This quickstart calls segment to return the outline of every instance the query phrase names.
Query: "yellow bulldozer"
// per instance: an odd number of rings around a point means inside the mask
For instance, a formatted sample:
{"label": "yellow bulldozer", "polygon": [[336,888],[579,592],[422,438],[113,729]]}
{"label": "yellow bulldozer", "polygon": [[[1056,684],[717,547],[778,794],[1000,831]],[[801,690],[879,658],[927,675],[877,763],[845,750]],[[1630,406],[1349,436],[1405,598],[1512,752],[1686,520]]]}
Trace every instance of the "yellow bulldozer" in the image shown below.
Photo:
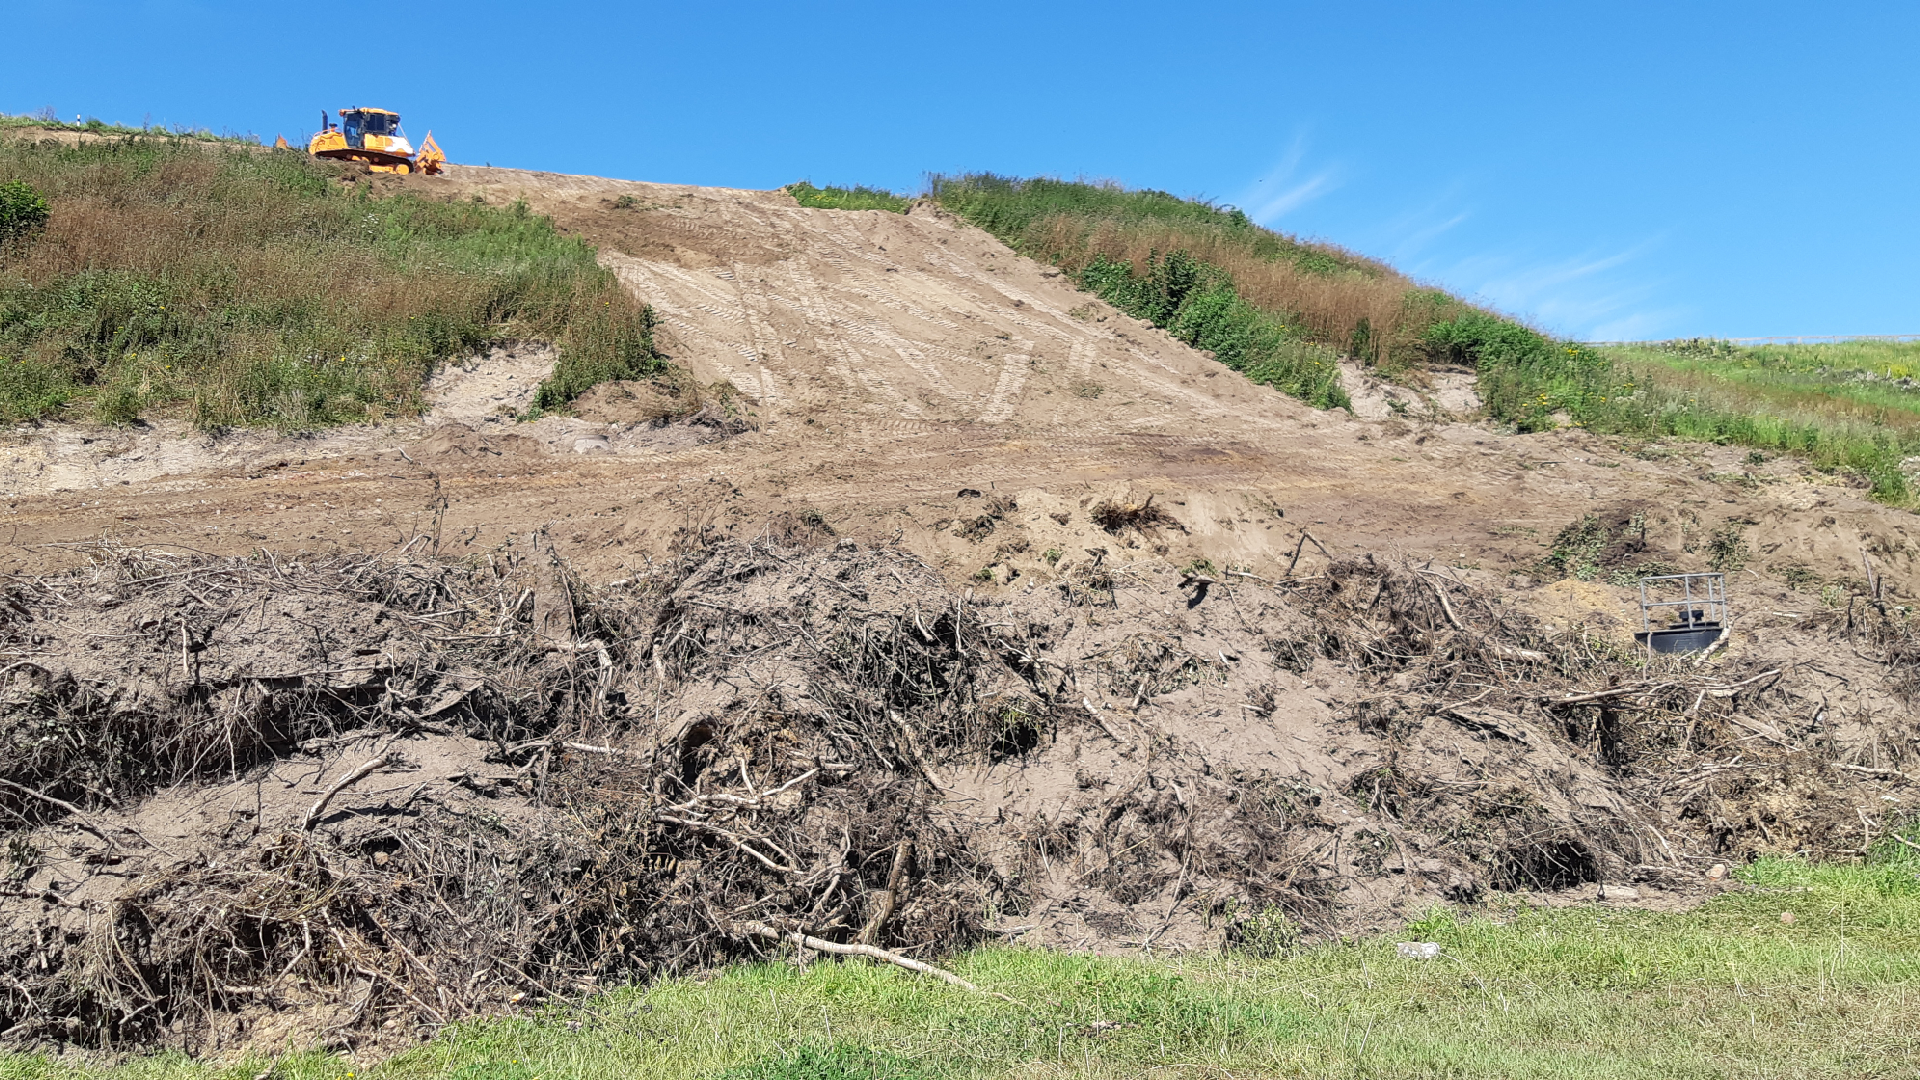
{"label": "yellow bulldozer", "polygon": [[340,121],[336,125],[323,109],[323,129],[312,136],[307,149],[314,156],[365,163],[373,172],[439,174],[446,158],[429,131],[416,152],[400,127],[400,114],[386,109],[359,107],[339,109]]}

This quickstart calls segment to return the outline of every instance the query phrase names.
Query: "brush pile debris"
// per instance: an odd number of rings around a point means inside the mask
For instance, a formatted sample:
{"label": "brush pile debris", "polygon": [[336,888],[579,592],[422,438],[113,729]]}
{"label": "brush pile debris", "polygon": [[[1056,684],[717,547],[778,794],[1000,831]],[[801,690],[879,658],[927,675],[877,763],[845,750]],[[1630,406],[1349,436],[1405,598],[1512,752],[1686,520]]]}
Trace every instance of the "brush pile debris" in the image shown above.
{"label": "brush pile debris", "polygon": [[[0,817],[0,1040],[17,1045],[230,1047],[276,1038],[403,1041],[460,1018],[749,955],[771,931],[927,955],[990,939],[1103,949],[1287,948],[1307,937],[1383,924],[1441,896],[1697,879],[1709,863],[1767,850],[1842,851],[1871,841],[1867,791],[1908,782],[1874,716],[1912,684],[1913,638],[1896,613],[1869,607],[1804,631],[1881,657],[1846,687],[1820,681],[1804,660],[1646,661],[1536,624],[1448,572],[1357,558],[1280,582],[1069,558],[1054,581],[975,599],[906,554],[841,543],[704,545],[637,579],[595,587],[576,579],[534,537],[484,558],[213,558],[100,548],[85,571],[6,581],[0,595]],[[1116,528],[1147,521],[1146,506],[1116,513]]]}

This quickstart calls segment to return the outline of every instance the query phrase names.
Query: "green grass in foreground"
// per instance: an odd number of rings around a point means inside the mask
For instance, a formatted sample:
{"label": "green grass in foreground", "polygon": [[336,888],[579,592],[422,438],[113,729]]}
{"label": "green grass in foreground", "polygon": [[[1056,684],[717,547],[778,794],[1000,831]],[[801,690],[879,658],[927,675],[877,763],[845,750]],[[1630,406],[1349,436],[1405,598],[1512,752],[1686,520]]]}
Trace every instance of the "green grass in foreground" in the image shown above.
{"label": "green grass in foreground", "polygon": [[0,422],[85,418],[116,423],[157,415],[183,415],[205,428],[254,425],[302,429],[418,412],[423,379],[443,360],[476,352],[503,338],[543,338],[560,344],[560,361],[536,404],[552,410],[601,380],[644,377],[663,367],[652,343],[652,315],[596,263],[594,249],[525,209],[371,193],[369,180],[340,183],[352,171],[295,151],[268,151],[168,137],[132,136],[69,146],[0,132],[0,182],[21,181],[46,198],[51,211],[44,225],[0,250]]}
{"label": "green grass in foreground", "polygon": [[[175,1057],[149,1058],[112,1070],[56,1065],[34,1057],[0,1058],[0,1078],[50,1080],[111,1075],[132,1078],[343,1078],[521,1080],[628,1076],[773,1080],[1171,1076],[1680,1078],[1912,1076],[1920,1044],[1920,866],[1902,849],[1883,866],[1845,867],[1764,861],[1740,872],[1749,889],[1677,915],[1589,906],[1548,910],[1496,903],[1467,918],[1442,909],[1395,935],[1309,949],[1285,958],[1096,959],[1014,948],[982,949],[949,962],[965,978],[1028,1002],[1030,1009],[978,997],[896,969],[857,962],[819,962],[803,973],[780,963],[736,966],[710,979],[677,979],[525,1018],[467,1023],[371,1069],[316,1053],[206,1067]],[[1391,943],[1412,937],[1442,942],[1445,958],[1430,962],[1398,960]]]}

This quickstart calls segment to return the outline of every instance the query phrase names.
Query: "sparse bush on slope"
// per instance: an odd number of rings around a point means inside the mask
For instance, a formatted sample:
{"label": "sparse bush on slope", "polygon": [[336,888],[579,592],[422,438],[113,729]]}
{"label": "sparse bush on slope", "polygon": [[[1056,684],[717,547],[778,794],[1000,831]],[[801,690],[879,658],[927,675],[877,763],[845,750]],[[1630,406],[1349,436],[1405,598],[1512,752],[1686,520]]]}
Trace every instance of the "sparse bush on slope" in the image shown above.
{"label": "sparse bush on slope", "polygon": [[45,226],[50,213],[46,200],[30,186],[17,180],[0,183],[0,245],[19,239]]}
{"label": "sparse bush on slope", "polygon": [[831,186],[820,188],[805,180],[789,185],[783,190],[803,206],[811,208],[853,210],[882,210],[895,213],[904,213],[914,200],[885,190],[859,185],[849,188]]}
{"label": "sparse bush on slope", "polygon": [[662,367],[651,342],[651,314],[596,263],[593,249],[525,209],[378,194],[355,171],[293,151],[266,151],[169,138],[127,137],[77,145],[0,139],[0,180],[17,180],[44,193],[51,212],[35,243],[0,254],[0,422],[88,416],[116,422],[156,413],[186,415],[203,427],[266,425],[299,429],[417,412],[423,379],[439,362],[507,337],[548,337],[562,349],[550,408],[602,378],[637,378]]}

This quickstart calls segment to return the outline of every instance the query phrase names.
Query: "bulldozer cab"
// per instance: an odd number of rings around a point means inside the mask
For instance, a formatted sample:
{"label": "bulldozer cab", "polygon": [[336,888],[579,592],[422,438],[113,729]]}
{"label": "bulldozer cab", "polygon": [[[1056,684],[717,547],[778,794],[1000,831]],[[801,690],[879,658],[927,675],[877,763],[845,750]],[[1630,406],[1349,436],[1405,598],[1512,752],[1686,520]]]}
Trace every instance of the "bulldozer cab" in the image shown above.
{"label": "bulldozer cab", "polygon": [[399,129],[399,114],[373,109],[342,109],[341,114],[343,132],[348,146],[356,149],[364,147],[364,137],[368,135],[387,136],[395,134]]}

